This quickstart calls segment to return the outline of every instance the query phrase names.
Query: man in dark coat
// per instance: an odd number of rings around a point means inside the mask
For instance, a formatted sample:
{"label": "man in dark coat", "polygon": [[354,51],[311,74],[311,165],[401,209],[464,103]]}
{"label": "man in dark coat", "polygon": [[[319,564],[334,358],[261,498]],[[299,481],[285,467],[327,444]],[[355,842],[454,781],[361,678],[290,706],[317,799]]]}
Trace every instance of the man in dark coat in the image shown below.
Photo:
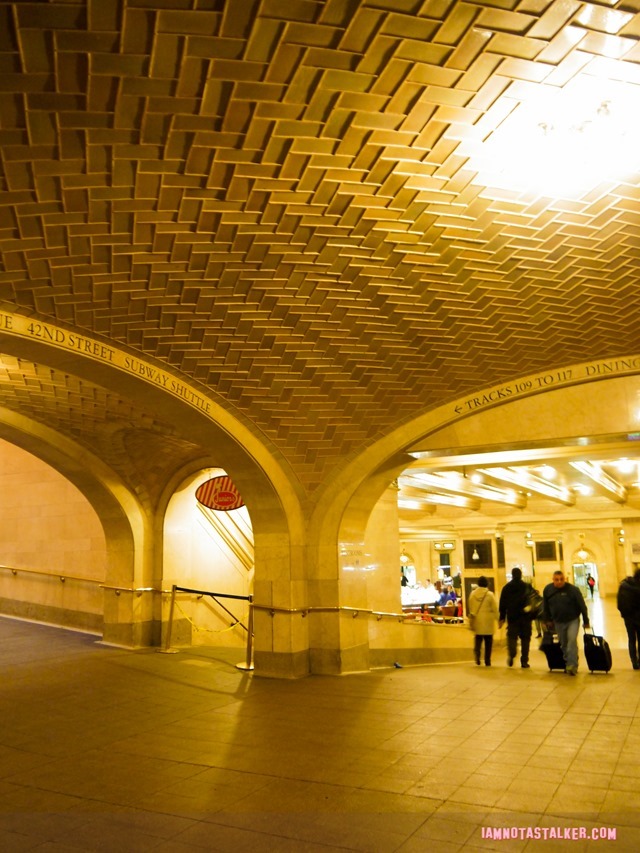
{"label": "man in dark coat", "polygon": [[588,611],[581,591],[575,586],[567,581],[563,571],[558,570],[553,573],[553,581],[545,587],[543,592],[544,606],[544,617],[548,627],[553,627],[558,635],[566,665],[566,674],[576,676],[578,669],[578,652],[577,639],[581,615],[585,631],[590,625]]}
{"label": "man in dark coat", "polygon": [[617,598],[617,606],[624,621],[628,637],[628,643],[629,653],[633,669],[640,669],[640,569],[637,569],[632,577],[626,577],[619,586]]}
{"label": "man in dark coat", "polygon": [[522,668],[529,668],[529,653],[532,630],[532,623],[531,618],[525,610],[528,603],[529,586],[522,579],[522,573],[520,568],[514,567],[511,573],[512,579],[502,588],[499,604],[499,626],[502,627],[506,617],[507,625],[507,639],[508,653],[507,664],[511,667],[516,656],[518,640],[520,640],[521,648],[520,662]]}

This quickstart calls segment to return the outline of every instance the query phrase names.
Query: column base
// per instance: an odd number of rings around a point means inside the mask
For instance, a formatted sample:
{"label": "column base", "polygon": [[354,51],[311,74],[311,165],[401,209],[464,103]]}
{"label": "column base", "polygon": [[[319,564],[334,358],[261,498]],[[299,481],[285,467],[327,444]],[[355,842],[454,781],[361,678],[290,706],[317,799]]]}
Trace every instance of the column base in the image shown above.
{"label": "column base", "polygon": [[292,679],[301,678],[309,675],[309,652],[304,650],[296,653],[281,653],[258,651],[254,651],[254,674],[258,676],[276,678],[287,678]]}
{"label": "column base", "polygon": [[370,654],[368,645],[365,644],[347,649],[310,649],[311,674],[338,675],[368,671],[370,667]]}

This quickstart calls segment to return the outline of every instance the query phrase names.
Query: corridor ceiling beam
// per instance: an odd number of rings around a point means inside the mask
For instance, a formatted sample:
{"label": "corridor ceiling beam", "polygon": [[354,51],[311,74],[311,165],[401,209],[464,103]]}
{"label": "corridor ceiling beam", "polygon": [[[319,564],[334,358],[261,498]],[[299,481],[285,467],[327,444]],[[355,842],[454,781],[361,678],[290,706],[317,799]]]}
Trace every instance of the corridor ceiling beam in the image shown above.
{"label": "corridor ceiling beam", "polygon": [[512,489],[502,490],[488,486],[477,484],[457,472],[447,472],[446,474],[422,473],[400,478],[402,482],[407,482],[417,488],[421,488],[431,493],[460,495],[471,498],[505,504],[513,507],[522,508],[526,507],[526,497],[517,493]]}
{"label": "corridor ceiling beam", "polygon": [[613,478],[603,471],[600,465],[596,463],[588,461],[576,461],[569,464],[586,476],[602,489],[611,494],[616,502],[623,503],[627,502],[628,493],[626,488]]}
{"label": "corridor ceiling beam", "polygon": [[483,468],[477,469],[477,473],[500,481],[507,482],[526,490],[549,498],[567,506],[574,506],[576,501],[575,494],[568,488],[555,485],[531,473],[527,469],[495,467],[497,468]]}

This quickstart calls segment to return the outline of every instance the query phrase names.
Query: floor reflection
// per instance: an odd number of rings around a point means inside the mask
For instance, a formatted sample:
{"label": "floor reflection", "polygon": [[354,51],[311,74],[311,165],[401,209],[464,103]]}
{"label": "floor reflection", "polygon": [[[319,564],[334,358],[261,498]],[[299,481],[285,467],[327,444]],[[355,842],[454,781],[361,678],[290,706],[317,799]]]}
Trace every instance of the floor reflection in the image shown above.
{"label": "floor reflection", "polygon": [[612,648],[627,648],[627,637],[624,623],[617,609],[615,595],[603,598],[596,592],[593,599],[587,599],[587,605],[590,616],[590,622],[595,634],[604,636]]}

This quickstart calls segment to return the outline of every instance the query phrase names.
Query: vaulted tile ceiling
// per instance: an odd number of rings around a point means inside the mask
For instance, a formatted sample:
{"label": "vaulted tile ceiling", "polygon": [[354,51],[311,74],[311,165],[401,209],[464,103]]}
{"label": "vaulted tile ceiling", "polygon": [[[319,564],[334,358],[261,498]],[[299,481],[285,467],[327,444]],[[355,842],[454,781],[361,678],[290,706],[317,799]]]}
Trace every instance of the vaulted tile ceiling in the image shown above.
{"label": "vaulted tile ceiling", "polygon": [[[603,78],[640,104],[640,1],[593,4],[566,0],[454,2],[443,0],[56,0],[0,4],[0,307],[49,319],[122,343],[185,373],[249,419],[282,450],[310,489],[341,459],[424,409],[475,389],[548,368],[633,352],[638,349],[640,245],[640,163],[620,174],[617,142],[598,150],[598,159],[613,166],[601,176],[592,175],[580,192],[485,187],[475,155],[536,92],[569,93],[579,83],[595,91]],[[521,173],[537,168],[522,139]],[[605,93],[596,114],[608,114],[610,103]]]}

